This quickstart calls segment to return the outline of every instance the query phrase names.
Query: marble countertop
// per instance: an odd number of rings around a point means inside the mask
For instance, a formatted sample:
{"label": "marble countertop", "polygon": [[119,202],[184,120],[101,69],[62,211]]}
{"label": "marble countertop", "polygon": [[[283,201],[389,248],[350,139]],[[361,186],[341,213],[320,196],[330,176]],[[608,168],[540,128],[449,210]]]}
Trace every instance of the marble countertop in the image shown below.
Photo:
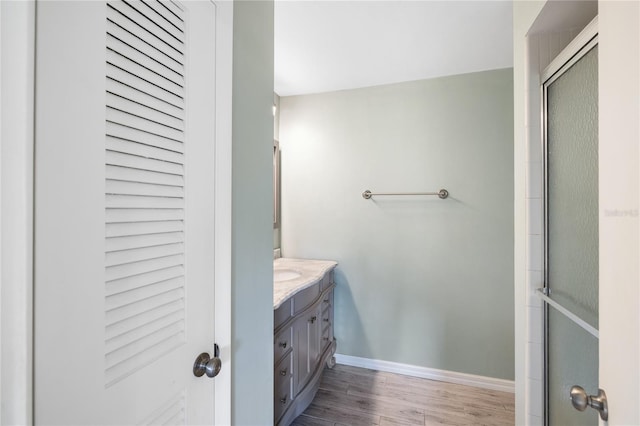
{"label": "marble countertop", "polygon": [[274,309],[279,308],[282,303],[300,291],[309,287],[321,280],[324,274],[337,266],[337,262],[333,261],[303,259],[279,258],[274,260],[274,271],[281,270],[289,270],[299,272],[300,276],[295,278],[274,282]]}

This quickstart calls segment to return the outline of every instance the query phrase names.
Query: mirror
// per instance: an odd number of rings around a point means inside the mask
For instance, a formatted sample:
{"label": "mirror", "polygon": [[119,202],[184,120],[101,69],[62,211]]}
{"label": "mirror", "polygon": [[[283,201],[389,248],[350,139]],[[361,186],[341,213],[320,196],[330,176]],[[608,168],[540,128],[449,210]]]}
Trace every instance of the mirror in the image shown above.
{"label": "mirror", "polygon": [[274,229],[279,228],[280,224],[280,155],[279,142],[276,140],[274,140],[273,151],[273,185],[274,189],[273,218]]}

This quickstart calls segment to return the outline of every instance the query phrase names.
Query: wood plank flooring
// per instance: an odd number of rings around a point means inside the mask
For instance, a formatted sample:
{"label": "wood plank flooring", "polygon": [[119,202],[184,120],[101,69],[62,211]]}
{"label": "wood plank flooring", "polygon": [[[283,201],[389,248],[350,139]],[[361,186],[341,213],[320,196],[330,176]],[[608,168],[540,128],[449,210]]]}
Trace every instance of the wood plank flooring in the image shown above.
{"label": "wood plank flooring", "polygon": [[514,425],[514,394],[460,385],[341,365],[337,365],[332,369],[325,368],[320,388],[315,398],[307,410],[292,423],[293,426],[348,426],[371,425],[387,426],[392,425],[442,425],[463,426],[472,425],[501,426]]}

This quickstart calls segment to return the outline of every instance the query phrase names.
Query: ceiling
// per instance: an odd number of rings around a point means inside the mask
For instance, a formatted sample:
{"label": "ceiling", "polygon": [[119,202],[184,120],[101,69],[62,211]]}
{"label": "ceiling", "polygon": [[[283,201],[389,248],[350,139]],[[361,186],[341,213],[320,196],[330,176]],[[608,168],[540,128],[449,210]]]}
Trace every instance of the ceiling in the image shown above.
{"label": "ceiling", "polygon": [[375,1],[348,0],[336,1],[298,0],[293,1],[275,0],[275,92],[281,96],[315,93],[371,86],[509,67],[513,65],[512,38],[512,1],[403,1],[397,0]]}

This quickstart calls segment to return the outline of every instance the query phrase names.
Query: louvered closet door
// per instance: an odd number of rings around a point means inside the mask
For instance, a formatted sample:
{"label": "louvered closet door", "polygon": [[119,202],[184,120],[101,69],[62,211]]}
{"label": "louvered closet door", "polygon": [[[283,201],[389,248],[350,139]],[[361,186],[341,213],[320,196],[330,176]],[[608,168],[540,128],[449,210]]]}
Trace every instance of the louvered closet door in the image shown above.
{"label": "louvered closet door", "polygon": [[209,2],[190,2],[117,0],[110,2],[39,2],[37,8],[36,163],[34,399],[36,424],[214,424],[215,379],[193,376],[193,362],[200,352],[214,353],[214,302],[215,240],[216,67],[216,4]]}

